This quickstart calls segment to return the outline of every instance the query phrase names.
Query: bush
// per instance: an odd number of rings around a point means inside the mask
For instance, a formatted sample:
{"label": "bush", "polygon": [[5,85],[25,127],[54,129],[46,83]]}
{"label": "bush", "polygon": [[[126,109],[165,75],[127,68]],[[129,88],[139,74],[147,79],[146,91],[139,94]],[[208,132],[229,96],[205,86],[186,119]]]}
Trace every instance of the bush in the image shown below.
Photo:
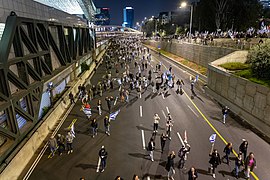
{"label": "bush", "polygon": [[236,75],[244,78],[249,79],[252,77],[252,70],[250,69],[246,69],[248,70],[244,70],[236,72],[235,73]]}
{"label": "bush", "polygon": [[252,71],[255,76],[260,79],[270,79],[270,41],[265,41],[267,42],[257,45],[253,46],[249,52],[248,56],[248,60],[247,63],[250,63]]}
{"label": "bush", "polygon": [[46,106],[42,108],[42,113],[41,117],[43,117],[47,114],[51,107],[48,107]]}
{"label": "bush", "polygon": [[237,70],[244,70],[249,68],[251,66],[248,64],[246,64],[238,62],[228,62],[230,63],[226,63],[219,65],[222,67],[228,70],[234,70],[232,71]]}
{"label": "bush", "polygon": [[90,69],[89,65],[85,64],[87,63],[85,62],[81,64],[81,73],[82,73]]}

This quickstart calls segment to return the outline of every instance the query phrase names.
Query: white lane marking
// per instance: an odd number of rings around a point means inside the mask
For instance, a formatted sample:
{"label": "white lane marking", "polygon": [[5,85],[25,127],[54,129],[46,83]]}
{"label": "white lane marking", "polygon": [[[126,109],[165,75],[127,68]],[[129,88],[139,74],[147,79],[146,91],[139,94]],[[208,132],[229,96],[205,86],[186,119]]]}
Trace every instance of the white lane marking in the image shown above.
{"label": "white lane marking", "polygon": [[145,149],[145,141],[144,130],[141,130],[142,135],[142,139],[143,149]]}
{"label": "white lane marking", "polygon": [[142,117],[142,106],[140,106],[140,117]]}
{"label": "white lane marking", "polygon": [[183,146],[185,146],[184,142],[179,132],[177,132],[177,134]]}
{"label": "white lane marking", "polygon": [[198,117],[200,116],[188,105],[189,109]]}
{"label": "white lane marking", "polygon": [[[33,163],[24,177],[23,180],[25,180],[29,179],[30,176],[37,165],[44,154],[48,146],[48,141],[44,146],[34,162]],[[69,108],[64,116],[58,125],[55,130],[52,134],[54,137],[58,131],[71,111],[73,108],[75,104],[74,102]]]}
{"label": "white lane marking", "polygon": [[147,176],[147,180],[151,180],[149,176]]}
{"label": "white lane marking", "polygon": [[187,131],[185,129],[184,134],[184,142],[187,143]]}
{"label": "white lane marking", "polygon": [[164,111],[162,109],[162,112],[164,116],[165,120],[166,118],[166,116]]}
{"label": "white lane marking", "polygon": [[140,92],[139,95],[140,99],[142,97]]}
{"label": "white lane marking", "polygon": [[118,98],[117,96],[114,103],[114,107],[116,105]]}
{"label": "white lane marking", "polygon": [[170,113],[169,109],[170,108],[166,107],[168,115]]}
{"label": "white lane marking", "polygon": [[96,172],[99,172],[101,161],[101,159],[100,156],[98,162]]}
{"label": "white lane marking", "polygon": [[163,92],[162,95],[163,99],[165,99],[164,94]]}

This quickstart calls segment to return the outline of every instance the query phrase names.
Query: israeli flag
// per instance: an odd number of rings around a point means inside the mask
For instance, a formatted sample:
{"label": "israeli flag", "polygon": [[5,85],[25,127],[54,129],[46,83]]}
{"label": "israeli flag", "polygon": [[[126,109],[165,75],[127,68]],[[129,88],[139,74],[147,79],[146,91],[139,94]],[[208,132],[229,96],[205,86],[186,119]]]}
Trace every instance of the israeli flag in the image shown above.
{"label": "israeli flag", "polygon": [[89,108],[83,108],[83,111],[86,116],[91,116],[91,109]]}
{"label": "israeli flag", "polygon": [[119,108],[119,110],[110,114],[109,119],[111,120],[115,120],[117,115],[119,114],[120,110]]}
{"label": "israeli flag", "polygon": [[71,130],[70,131],[72,136],[75,138],[75,137],[74,124],[74,122],[71,127]]}
{"label": "israeli flag", "polygon": [[212,143],[214,143],[216,139],[216,133],[212,134],[209,138],[209,141]]}

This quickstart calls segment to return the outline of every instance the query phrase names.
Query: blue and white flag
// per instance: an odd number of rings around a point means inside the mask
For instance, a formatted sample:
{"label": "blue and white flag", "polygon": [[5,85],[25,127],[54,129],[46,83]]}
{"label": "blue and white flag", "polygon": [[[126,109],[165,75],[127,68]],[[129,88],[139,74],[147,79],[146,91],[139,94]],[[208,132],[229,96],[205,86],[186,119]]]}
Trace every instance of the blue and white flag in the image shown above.
{"label": "blue and white flag", "polygon": [[74,124],[75,123],[73,123],[70,130],[72,136],[75,138],[75,137]]}
{"label": "blue and white flag", "polygon": [[119,110],[110,114],[109,119],[111,120],[115,120],[117,115],[119,114],[120,110],[119,108]]}
{"label": "blue and white flag", "polygon": [[212,143],[214,143],[216,139],[216,133],[212,134],[209,138],[209,141]]}
{"label": "blue and white flag", "polygon": [[83,108],[83,111],[86,116],[91,116],[91,109],[89,108]]}

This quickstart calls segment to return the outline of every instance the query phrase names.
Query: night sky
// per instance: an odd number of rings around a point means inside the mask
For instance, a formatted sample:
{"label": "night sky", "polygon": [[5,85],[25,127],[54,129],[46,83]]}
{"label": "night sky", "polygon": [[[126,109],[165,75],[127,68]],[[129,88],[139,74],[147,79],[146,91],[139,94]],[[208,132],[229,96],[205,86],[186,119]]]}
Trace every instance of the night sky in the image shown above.
{"label": "night sky", "polygon": [[122,25],[123,21],[123,8],[127,6],[132,6],[134,9],[134,26],[136,22],[141,22],[144,18],[145,17],[157,16],[159,12],[166,11],[175,11],[179,5],[181,0],[93,0],[94,3],[96,7],[106,7],[110,8],[111,23],[109,24],[114,25]]}

